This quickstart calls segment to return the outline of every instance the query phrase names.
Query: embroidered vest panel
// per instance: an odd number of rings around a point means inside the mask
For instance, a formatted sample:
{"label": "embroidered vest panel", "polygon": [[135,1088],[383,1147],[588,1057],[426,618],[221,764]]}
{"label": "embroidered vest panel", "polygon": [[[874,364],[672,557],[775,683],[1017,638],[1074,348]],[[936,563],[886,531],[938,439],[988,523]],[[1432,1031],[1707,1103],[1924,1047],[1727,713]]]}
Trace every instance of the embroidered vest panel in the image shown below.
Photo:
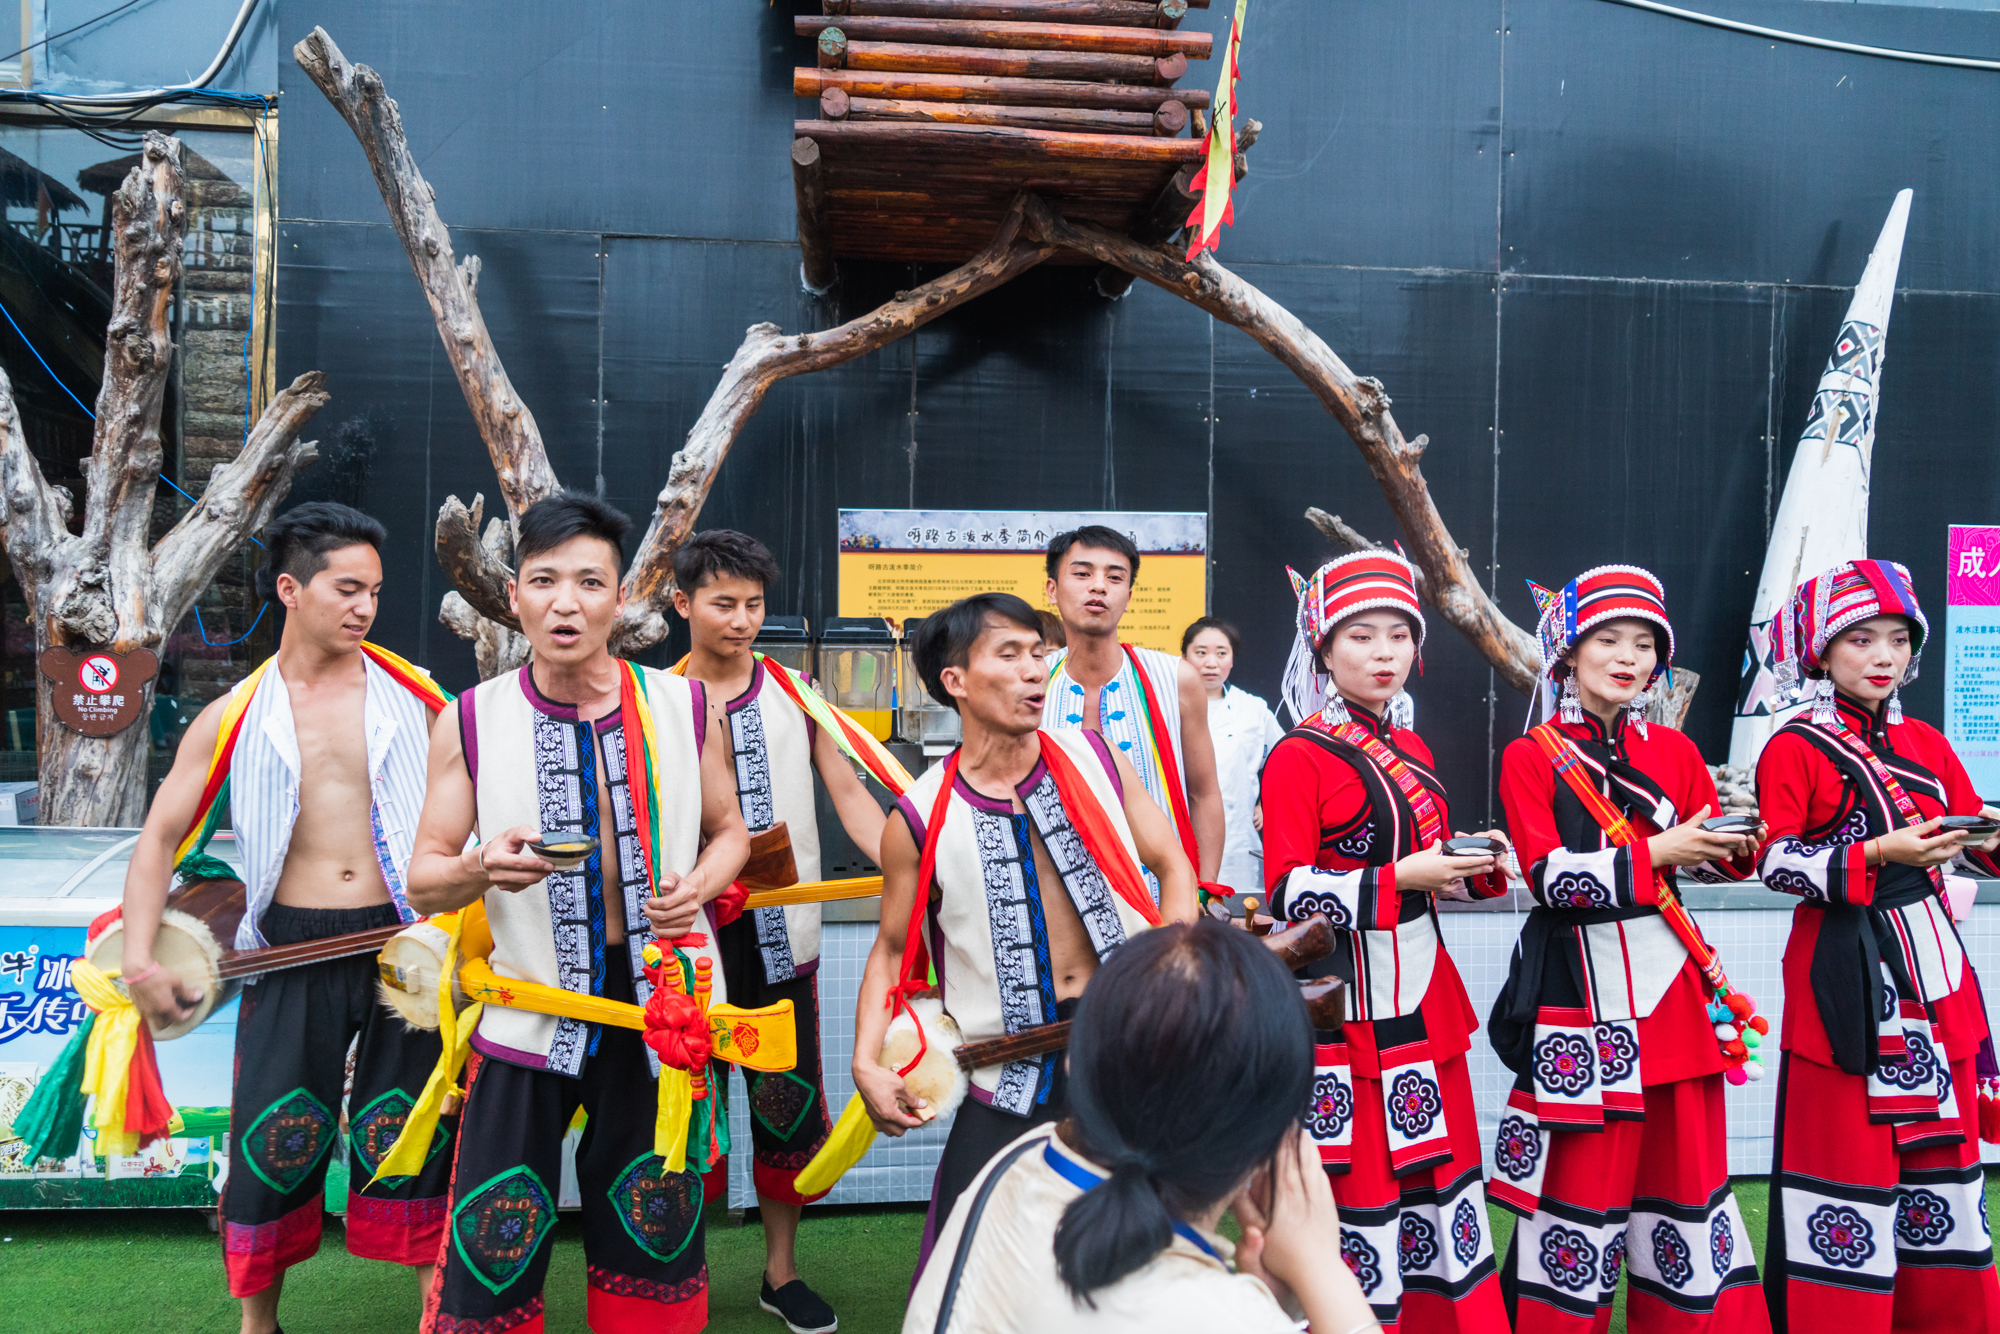
{"label": "embroidered vest panel", "polygon": [[[968,801],[961,787],[952,796],[937,851],[936,878],[940,899],[929,915],[944,941],[937,967],[946,1007],[968,1042],[998,1037],[1053,1020],[1042,1005],[1022,866],[1008,808]],[[1037,769],[1021,799],[1100,960],[1148,924],[1118,896],[1086,851],[1045,768]],[[1115,788],[1087,738],[1075,730],[1053,735],[1098,799],[1135,862],[1139,859]],[[999,1109],[1024,1116],[1033,1103],[1041,1062],[1037,1059],[975,1069],[971,1081]],[[943,765],[928,769],[907,796],[916,809],[927,812],[935,801]]]}
{"label": "embroidered vest panel", "polygon": [[[759,664],[746,700],[730,705],[727,716],[740,808],[751,833],[761,832],[779,821],[786,822],[800,882],[821,879],[820,847],[817,829],[811,729],[806,713],[767,680],[764,667]],[[822,905],[814,903],[753,911],[767,981],[775,983],[793,979],[798,969],[819,959]]]}
{"label": "embroidered vest panel", "polygon": [[[477,686],[473,694],[480,758],[475,786],[477,826],[483,838],[516,826],[579,828],[582,821],[582,767],[593,762],[576,724],[537,710],[522,688],[519,673],[510,673]],[[489,890],[484,900],[495,944],[489,961],[496,974],[589,994],[593,955],[603,944],[593,939],[583,871],[557,872],[517,892]],[[693,695],[685,679],[647,670],[657,744],[656,772],[668,787],[659,802],[660,870],[685,873],[693,867],[700,845],[699,753],[693,718]],[[638,969],[639,948],[652,934],[641,909],[650,886],[625,784],[625,726],[596,736],[603,748],[609,800],[599,802],[605,912],[622,912],[638,1001],[643,1004],[651,991]],[[483,1010],[477,1034],[483,1043],[557,1072],[575,1075],[584,1061],[587,1026],[577,1021],[490,1005]],[[712,926],[696,923],[708,942],[696,952],[711,958],[717,1004],[727,998]]]}

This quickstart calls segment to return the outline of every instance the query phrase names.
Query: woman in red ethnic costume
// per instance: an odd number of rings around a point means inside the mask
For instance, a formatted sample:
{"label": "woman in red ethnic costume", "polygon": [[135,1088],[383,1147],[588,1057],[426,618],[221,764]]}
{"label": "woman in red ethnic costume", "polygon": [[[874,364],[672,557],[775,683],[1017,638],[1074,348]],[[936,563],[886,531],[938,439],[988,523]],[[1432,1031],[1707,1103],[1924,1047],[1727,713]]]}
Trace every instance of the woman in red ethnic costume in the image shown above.
{"label": "woman in red ethnic costume", "polygon": [[2000,1285],[1996,1283],[1978,1139],[1975,1057],[1989,1033],[1979,986],[1943,899],[1941,870],[1962,850],[1991,875],[1997,835],[1966,849],[1966,835],[1939,829],[1941,815],[1977,815],[1984,807],[1959,760],[1938,730],[1903,716],[1897,688],[1914,677],[1927,626],[1903,565],[1866,559],[1841,565],[1802,585],[1779,619],[1777,652],[1780,683],[1810,695],[1813,707],[1778,730],[1761,755],[1756,782],[1771,840],[1761,863],[1766,886],[1800,897],[1784,961],[1785,1006],[1765,1285],[1778,1329],[1879,1334],[1951,1329],[1970,1332],[2000,1330]]}
{"label": "woman in red ethnic costume", "polygon": [[1307,581],[1291,574],[1300,597],[1299,630],[1285,682],[1285,701],[1301,724],[1275,746],[1262,772],[1263,842],[1271,914],[1301,921],[1323,912],[1338,930],[1339,949],[1310,974],[1338,973],[1348,984],[1349,1017],[1343,1034],[1318,1034],[1314,1101],[1308,1119],[1340,1208],[1342,1251],[1379,1319],[1389,1331],[1506,1331],[1481,1176],[1480,1142],[1465,1055],[1478,1018],[1438,934],[1433,895],[1492,897],[1505,892],[1504,875],[1493,855],[1445,857],[1438,844],[1451,834],[1448,803],[1425,743],[1409,728],[1411,705],[1403,687],[1425,635],[1410,565],[1395,555],[1371,550],[1333,561]]}
{"label": "woman in red ethnic costume", "polygon": [[1756,833],[1717,834],[1700,827],[1717,806],[1716,788],[1694,744],[1677,730],[1643,719],[1653,682],[1669,669],[1674,641],[1658,578],[1633,566],[1591,569],[1556,593],[1536,587],[1545,689],[1561,688],[1558,714],[1507,746],[1499,791],[1536,906],[1529,915],[1488,1028],[1495,1050],[1518,1078],[1499,1125],[1491,1193],[1521,1217],[1501,1269],[1502,1286],[1517,1332],[1603,1332],[1609,1324],[1621,1266],[1628,1274],[1628,1328],[1635,1334],[1693,1331],[1763,1334],[1769,1326],[1748,1234],[1728,1182],[1723,1075],[1739,1058],[1723,1051],[1710,1010],[1710,988],[1696,957],[1713,958],[1674,894],[1677,870],[1704,881],[1741,880],[1753,870]]}

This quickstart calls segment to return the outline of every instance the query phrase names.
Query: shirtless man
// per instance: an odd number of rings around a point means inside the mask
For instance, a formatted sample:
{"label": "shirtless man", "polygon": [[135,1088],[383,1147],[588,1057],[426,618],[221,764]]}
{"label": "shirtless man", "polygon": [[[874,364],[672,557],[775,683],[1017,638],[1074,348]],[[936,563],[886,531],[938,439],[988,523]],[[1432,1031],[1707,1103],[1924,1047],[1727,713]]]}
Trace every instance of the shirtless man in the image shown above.
{"label": "shirtless man", "polygon": [[1132,763],[1144,790],[1170,816],[1182,848],[1198,864],[1202,883],[1215,882],[1223,854],[1225,815],[1208,721],[1208,698],[1201,676],[1185,660],[1160,651],[1120,644],[1117,631],[1131,598],[1141,562],[1137,548],[1125,534],[1097,524],[1056,535],[1046,555],[1047,597],[1059,609],[1067,648],[1052,655],[1042,725],[1046,729],[1082,728],[1098,733]]}
{"label": "shirtless man", "polygon": [[[343,505],[316,502],[291,510],[269,526],[260,588],[286,610],[278,652],[230,694],[207,705],[187,732],[134,848],[124,889],[122,974],[137,1005],[157,1025],[187,1017],[199,996],[181,977],[153,960],[152,950],[183,838],[207,815],[202,801],[225,712],[243,707],[233,752],[227,755],[229,815],[243,865],[246,909],[233,948],[293,943],[415,920],[403,890],[424,789],[424,769],[432,711],[446,698],[406,664],[364,642],[378,609],[385,531],[374,519]],[[422,1173],[398,1181],[367,1185],[440,1055],[437,1034],[413,1032],[378,1004],[372,953],[269,973],[244,988],[236,1028],[236,1082],[231,1099],[232,1166],[219,1209],[231,1295],[242,1299],[242,1334],[275,1332],[284,1271],[315,1253],[320,1241],[324,1179],[333,1154],[351,1149],[345,1236],[351,1254],[428,1268],[439,1252],[450,1157],[447,1121]],[[348,1046],[358,1035],[348,1147],[337,1143]],[[200,869],[198,844],[181,860],[190,875]]]}
{"label": "shirtless man", "polygon": [[[715,1003],[728,999],[708,904],[730,887],[750,846],[730,776],[729,752],[697,681],[618,661],[607,647],[624,602],[619,577],[628,518],[594,496],[563,492],[533,504],[520,516],[510,600],[533,651],[531,664],[482,683],[439,718],[432,735],[428,788],[411,876],[412,901],[435,913],[483,901],[497,975],[643,1006],[653,994],[640,960],[654,937],[711,962]],[[640,1032],[487,1003],[473,1038],[448,1212],[452,1238],[427,1301],[425,1331],[540,1329],[565,1132],[580,1108],[588,1118],[574,1158],[580,1193],[590,1329],[696,1334],[708,1321],[700,1165],[670,1175],[654,1151],[658,1082]],[[595,837],[600,845],[575,869],[558,870],[528,845],[556,829]],[[651,817],[642,835],[629,774],[648,772]]]}
{"label": "shirtless man", "polygon": [[[914,646],[915,665],[932,697],[956,709],[963,723],[963,747],[925,773],[893,809],[881,840],[884,880],[880,932],[867,962],[857,1005],[852,1077],[879,1131],[896,1137],[930,1118],[895,1070],[877,1064],[895,993],[921,986],[923,952],[934,931],[943,948],[936,965],[946,1009],[969,1042],[993,1038],[1068,1017],[1102,959],[1132,934],[1164,920],[1193,921],[1197,882],[1171,822],[1145,793],[1132,764],[1094,731],[1040,731],[1048,669],[1038,614],[1016,595],[991,593],[967,598],[926,619]],[[960,1193],[1000,1149],[1031,1127],[1067,1114],[1060,1052],[975,1070],[972,1095],[959,1107],[940,1162],[922,1248],[923,1259]],[[918,886],[922,848],[935,843],[935,877],[931,886]],[[1140,877],[1139,864],[1153,871],[1161,888],[1157,909]],[[909,932],[920,891],[926,902],[919,941]],[[1082,822],[1108,830],[1115,839],[1095,844]],[[952,791],[942,808],[938,796],[948,781]]]}

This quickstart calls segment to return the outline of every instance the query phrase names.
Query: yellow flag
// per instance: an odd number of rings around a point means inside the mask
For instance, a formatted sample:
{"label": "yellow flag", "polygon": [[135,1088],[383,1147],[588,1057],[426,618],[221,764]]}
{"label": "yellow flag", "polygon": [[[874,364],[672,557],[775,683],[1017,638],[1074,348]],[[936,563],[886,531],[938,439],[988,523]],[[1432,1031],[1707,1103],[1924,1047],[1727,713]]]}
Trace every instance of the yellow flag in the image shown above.
{"label": "yellow flag", "polygon": [[1206,161],[1191,185],[1203,195],[1186,222],[1195,231],[1186,257],[1191,263],[1199,252],[1217,248],[1221,226],[1233,224],[1233,196],[1235,143],[1233,124],[1236,111],[1234,93],[1238,75],[1238,56],[1247,0],[1238,0],[1226,46],[1216,92],[1213,100]]}
{"label": "yellow flag", "polygon": [[447,1095],[463,1093],[456,1081],[466,1062],[482,1006],[475,1002],[461,1015],[454,1006],[453,987],[460,948],[469,913],[483,914],[483,903],[476,903],[464,911],[433,917],[433,924],[449,928],[448,946],[440,972],[438,999],[441,1046],[440,1058],[389,1153],[384,1156],[370,1182],[416,1175],[424,1166]]}

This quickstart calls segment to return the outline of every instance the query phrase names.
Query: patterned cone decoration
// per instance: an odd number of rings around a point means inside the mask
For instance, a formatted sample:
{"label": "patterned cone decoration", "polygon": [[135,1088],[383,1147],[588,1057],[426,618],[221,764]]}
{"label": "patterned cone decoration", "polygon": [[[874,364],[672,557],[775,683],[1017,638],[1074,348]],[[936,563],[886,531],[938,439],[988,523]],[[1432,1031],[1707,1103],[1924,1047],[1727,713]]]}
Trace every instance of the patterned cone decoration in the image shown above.
{"label": "patterned cone decoration", "polygon": [[1783,719],[1773,660],[1773,625],[1799,582],[1838,564],[1868,556],[1867,521],[1873,444],[1887,331],[1913,191],[1905,189],[1897,195],[1845,316],[1794,457],[1773,526],[1753,606],[1728,762],[1733,767],[1753,769],[1763,746]]}

